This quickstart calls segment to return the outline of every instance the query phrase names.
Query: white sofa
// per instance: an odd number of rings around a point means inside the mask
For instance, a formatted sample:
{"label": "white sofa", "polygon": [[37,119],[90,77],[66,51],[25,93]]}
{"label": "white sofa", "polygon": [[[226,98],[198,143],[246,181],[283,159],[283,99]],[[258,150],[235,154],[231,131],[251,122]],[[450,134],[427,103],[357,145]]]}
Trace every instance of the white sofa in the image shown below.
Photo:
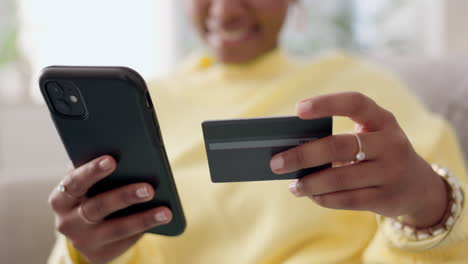
{"label": "white sofa", "polygon": [[[0,171],[0,263],[45,263],[47,257],[54,241],[54,221],[52,213],[47,204],[47,198],[50,191],[57,183],[63,174],[66,161],[66,156],[57,137],[53,137],[51,142],[41,142],[41,135],[55,135],[55,131],[44,108],[22,114],[17,120],[32,120],[27,122],[11,122],[15,127],[14,133],[23,133],[26,142],[18,149],[24,153],[24,166],[31,169],[20,169],[10,172]],[[455,126],[463,143],[464,150],[468,155],[468,104],[464,101],[468,99],[468,65],[461,60],[447,60],[441,61],[424,58],[393,58],[373,57],[372,59],[392,69],[402,77],[423,99],[431,109],[446,116]],[[34,163],[35,158],[42,153],[46,148],[50,156],[47,165]],[[30,126],[31,122],[41,124],[47,124],[35,128]],[[8,144],[8,138],[3,137],[4,144]]]}

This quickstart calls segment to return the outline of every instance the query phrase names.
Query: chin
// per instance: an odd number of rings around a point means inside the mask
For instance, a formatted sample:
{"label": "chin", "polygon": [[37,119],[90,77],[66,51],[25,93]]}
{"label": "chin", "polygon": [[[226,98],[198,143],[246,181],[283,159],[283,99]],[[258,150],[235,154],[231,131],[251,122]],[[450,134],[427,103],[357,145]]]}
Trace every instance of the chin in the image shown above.
{"label": "chin", "polygon": [[229,51],[216,51],[215,53],[218,60],[220,62],[224,64],[245,64],[255,60],[258,57],[262,55],[262,53],[254,52],[247,52],[243,53],[237,52],[233,53],[231,49],[230,53]]}

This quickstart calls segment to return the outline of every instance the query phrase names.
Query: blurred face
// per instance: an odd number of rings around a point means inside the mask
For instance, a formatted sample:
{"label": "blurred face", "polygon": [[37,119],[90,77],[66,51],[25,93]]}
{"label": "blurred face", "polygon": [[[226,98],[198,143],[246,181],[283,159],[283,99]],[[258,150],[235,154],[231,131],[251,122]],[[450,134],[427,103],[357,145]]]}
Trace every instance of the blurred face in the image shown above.
{"label": "blurred face", "polygon": [[200,35],[220,62],[224,63],[233,64],[245,63],[277,47],[279,35],[288,10],[288,6],[294,0],[187,0],[187,6],[192,18],[193,23]]}

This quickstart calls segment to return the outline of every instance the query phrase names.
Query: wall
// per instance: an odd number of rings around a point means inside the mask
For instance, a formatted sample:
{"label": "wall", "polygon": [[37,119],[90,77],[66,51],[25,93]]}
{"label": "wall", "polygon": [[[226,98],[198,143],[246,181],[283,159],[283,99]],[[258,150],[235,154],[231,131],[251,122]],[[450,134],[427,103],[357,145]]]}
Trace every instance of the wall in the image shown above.
{"label": "wall", "polygon": [[445,2],[444,27],[444,37],[443,35],[444,43],[443,42],[445,53],[454,56],[462,54],[468,54],[468,31],[467,27],[468,23],[468,1],[464,0],[439,0]]}
{"label": "wall", "polygon": [[[47,173],[57,173],[57,171],[64,171],[68,163],[68,159],[57,133],[45,106],[25,105],[16,106],[0,107],[0,180],[3,177],[37,177],[48,176]],[[49,175],[55,177],[58,175]]]}

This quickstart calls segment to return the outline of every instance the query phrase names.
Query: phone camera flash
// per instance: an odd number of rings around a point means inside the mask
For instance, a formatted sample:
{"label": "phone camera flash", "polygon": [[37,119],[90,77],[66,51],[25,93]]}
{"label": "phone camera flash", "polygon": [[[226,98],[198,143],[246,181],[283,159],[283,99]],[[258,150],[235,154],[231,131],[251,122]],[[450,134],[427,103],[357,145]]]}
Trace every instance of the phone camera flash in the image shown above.
{"label": "phone camera flash", "polygon": [[76,96],[72,95],[69,97],[69,98],[72,103],[77,103],[78,102],[78,98]]}

